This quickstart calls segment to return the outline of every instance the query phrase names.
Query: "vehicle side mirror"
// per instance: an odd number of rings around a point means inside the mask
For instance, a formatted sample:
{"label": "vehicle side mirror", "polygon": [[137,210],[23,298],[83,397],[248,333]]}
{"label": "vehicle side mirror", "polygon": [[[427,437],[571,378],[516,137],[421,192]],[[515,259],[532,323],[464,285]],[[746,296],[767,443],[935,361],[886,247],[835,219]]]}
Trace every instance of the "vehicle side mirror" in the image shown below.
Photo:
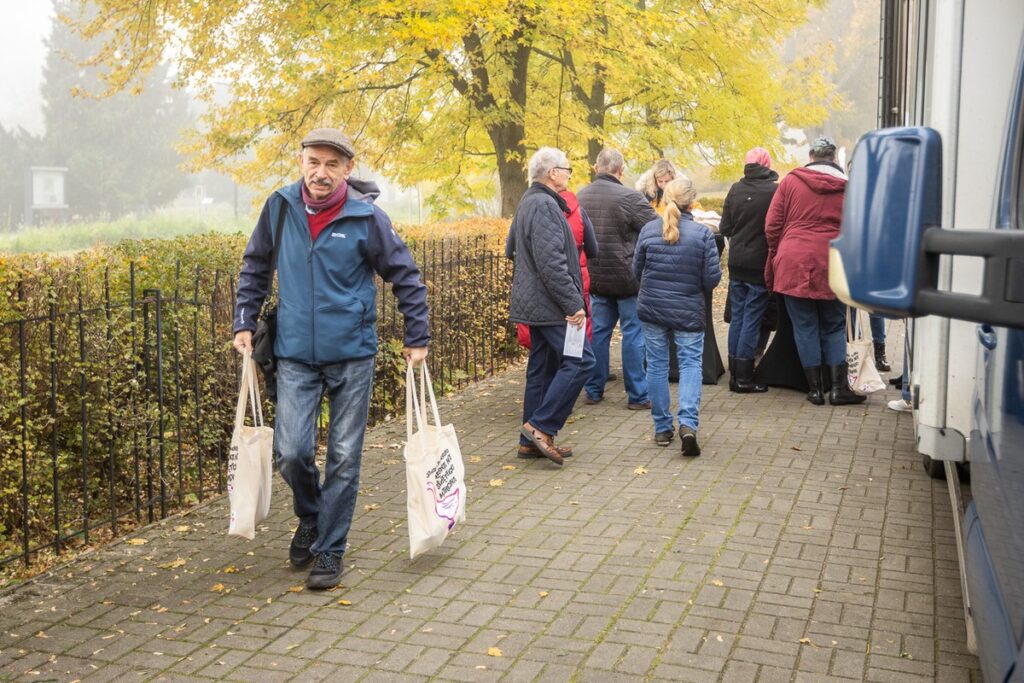
{"label": "vehicle side mirror", "polygon": [[[895,316],[911,317],[934,315],[1001,326],[1024,328],[1024,231],[1012,229],[970,230],[941,228],[941,139],[936,130],[925,128],[892,128],[872,132],[862,137],[854,153],[845,199],[841,235],[830,243],[829,278],[831,289],[847,304]],[[964,294],[938,289],[940,256],[978,256],[985,260],[981,295]]]}
{"label": "vehicle side mirror", "polygon": [[940,225],[941,209],[941,138],[936,131],[926,128],[898,128],[874,131],[861,138],[854,152],[844,203],[843,221],[840,236],[831,242],[829,269],[830,286],[840,299],[849,304],[900,317],[916,314],[917,293],[925,286],[928,274],[922,266],[922,237],[926,229]]}

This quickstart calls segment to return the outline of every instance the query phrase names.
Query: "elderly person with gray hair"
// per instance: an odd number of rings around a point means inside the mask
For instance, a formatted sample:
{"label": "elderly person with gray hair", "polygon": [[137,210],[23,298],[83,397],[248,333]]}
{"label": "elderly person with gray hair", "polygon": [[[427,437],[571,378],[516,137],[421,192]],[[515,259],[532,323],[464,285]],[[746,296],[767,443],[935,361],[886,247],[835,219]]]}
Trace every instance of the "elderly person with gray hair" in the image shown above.
{"label": "elderly person with gray hair", "polygon": [[575,238],[566,219],[568,205],[559,193],[567,189],[572,170],[565,153],[555,148],[543,147],[532,156],[529,163],[530,186],[522,197],[511,224],[506,244],[506,256],[515,262],[510,307],[510,320],[529,326],[531,342],[523,404],[523,423],[520,429],[520,454],[532,444],[536,455],[545,457],[560,467],[572,453],[571,448],[555,446],[554,438],[564,426],[582,387],[594,367],[594,357],[585,335],[581,357],[564,354],[565,340],[569,325],[582,329],[586,322],[583,279]]}
{"label": "elderly person with gray hair", "polygon": [[628,408],[634,410],[646,410],[651,408],[644,365],[645,354],[644,339],[637,313],[637,296],[639,284],[632,271],[633,256],[638,235],[643,227],[659,217],[641,192],[623,186],[621,180],[625,165],[622,154],[615,149],[605,148],[598,154],[594,180],[578,192],[578,199],[594,225],[598,246],[598,256],[587,261],[591,279],[591,302],[593,322],[593,346],[596,363],[594,373],[584,386],[587,404],[596,404],[603,400],[609,369],[610,341],[616,322],[622,326],[622,368]]}

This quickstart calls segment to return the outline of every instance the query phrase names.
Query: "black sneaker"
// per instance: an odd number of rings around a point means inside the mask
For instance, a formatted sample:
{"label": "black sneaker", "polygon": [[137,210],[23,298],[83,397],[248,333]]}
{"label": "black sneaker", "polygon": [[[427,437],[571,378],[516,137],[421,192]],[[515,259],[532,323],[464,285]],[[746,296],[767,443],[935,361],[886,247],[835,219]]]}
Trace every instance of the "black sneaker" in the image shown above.
{"label": "black sneaker", "polygon": [[696,457],[700,455],[701,451],[697,440],[695,430],[684,426],[679,428],[679,433],[681,441],[681,449],[684,456]]}
{"label": "black sneaker", "polygon": [[313,556],[310,550],[311,546],[316,540],[318,536],[318,531],[316,526],[304,526],[300,523],[295,533],[291,542],[289,554],[289,559],[292,565],[296,567],[302,567],[309,563]]}
{"label": "black sneaker", "polygon": [[655,433],[654,440],[657,446],[663,447],[667,447],[673,439],[674,435],[673,430],[669,430]]}
{"label": "black sneaker", "polygon": [[306,586],[313,590],[323,590],[333,588],[339,584],[342,571],[342,555],[331,553],[317,553],[315,562],[306,581]]}

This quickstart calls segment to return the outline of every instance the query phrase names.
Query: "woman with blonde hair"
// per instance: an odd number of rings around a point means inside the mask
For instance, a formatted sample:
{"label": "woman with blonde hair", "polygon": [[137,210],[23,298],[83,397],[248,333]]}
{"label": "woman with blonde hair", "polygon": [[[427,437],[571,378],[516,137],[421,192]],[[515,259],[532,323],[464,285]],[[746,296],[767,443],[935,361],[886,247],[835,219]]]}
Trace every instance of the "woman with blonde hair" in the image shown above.
{"label": "woman with blonde hair", "polygon": [[665,159],[660,159],[646,172],[640,178],[637,183],[636,189],[643,193],[654,209],[660,213],[664,210],[664,189],[667,184],[677,177],[678,172],[675,166],[669,161]]}
{"label": "woman with blonde hair", "polygon": [[696,456],[700,454],[697,433],[702,382],[702,359],[706,321],[706,302],[721,279],[720,259],[712,232],[705,226],[694,221],[691,210],[697,195],[692,182],[686,176],[678,176],[664,187],[662,216],[644,226],[639,236],[634,254],[633,271],[640,283],[637,308],[644,334],[647,352],[647,378],[657,446],[669,446],[674,436],[673,419],[670,409],[671,398],[668,379],[670,338],[675,341],[680,372],[677,419],[683,455]]}

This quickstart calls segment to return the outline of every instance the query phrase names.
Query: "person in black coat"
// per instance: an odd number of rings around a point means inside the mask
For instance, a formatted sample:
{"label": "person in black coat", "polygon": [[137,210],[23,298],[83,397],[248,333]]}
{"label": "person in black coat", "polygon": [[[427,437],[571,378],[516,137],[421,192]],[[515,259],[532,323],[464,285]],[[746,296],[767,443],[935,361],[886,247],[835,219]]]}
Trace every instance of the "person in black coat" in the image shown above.
{"label": "person in black coat", "polygon": [[754,359],[761,334],[761,323],[769,302],[769,293],[765,283],[764,272],[768,251],[765,235],[765,220],[768,209],[778,187],[778,174],[771,169],[771,157],[765,149],[756,146],[747,153],[743,179],[732,185],[724,201],[720,232],[729,239],[729,298],[731,317],[728,339],[728,349],[731,391],[745,393],[766,391],[767,387],[754,381]]}
{"label": "person in black coat", "polygon": [[567,325],[582,328],[586,321],[582,272],[574,237],[565,215],[568,206],[559,193],[567,188],[572,171],[565,153],[545,146],[535,153],[529,163],[531,184],[518,205],[506,242],[506,256],[515,261],[510,306],[510,320],[529,326],[531,344],[524,395],[520,447],[533,445],[536,453],[561,466],[572,449],[555,446],[554,437],[562,429],[585,382],[590,376],[595,361],[589,342],[584,334],[582,354],[577,358],[564,353]]}
{"label": "person in black coat", "polygon": [[628,409],[641,410],[650,409],[644,366],[645,351],[643,335],[636,312],[638,285],[631,268],[636,241],[642,227],[658,217],[643,195],[621,183],[625,165],[622,154],[615,149],[604,148],[597,157],[594,180],[578,192],[578,200],[594,225],[599,251],[596,257],[587,261],[591,282],[590,293],[593,322],[593,345],[596,361],[594,373],[584,386],[586,404],[595,404],[603,400],[608,375],[611,336],[616,323],[620,325],[622,336],[621,352],[624,385]]}

